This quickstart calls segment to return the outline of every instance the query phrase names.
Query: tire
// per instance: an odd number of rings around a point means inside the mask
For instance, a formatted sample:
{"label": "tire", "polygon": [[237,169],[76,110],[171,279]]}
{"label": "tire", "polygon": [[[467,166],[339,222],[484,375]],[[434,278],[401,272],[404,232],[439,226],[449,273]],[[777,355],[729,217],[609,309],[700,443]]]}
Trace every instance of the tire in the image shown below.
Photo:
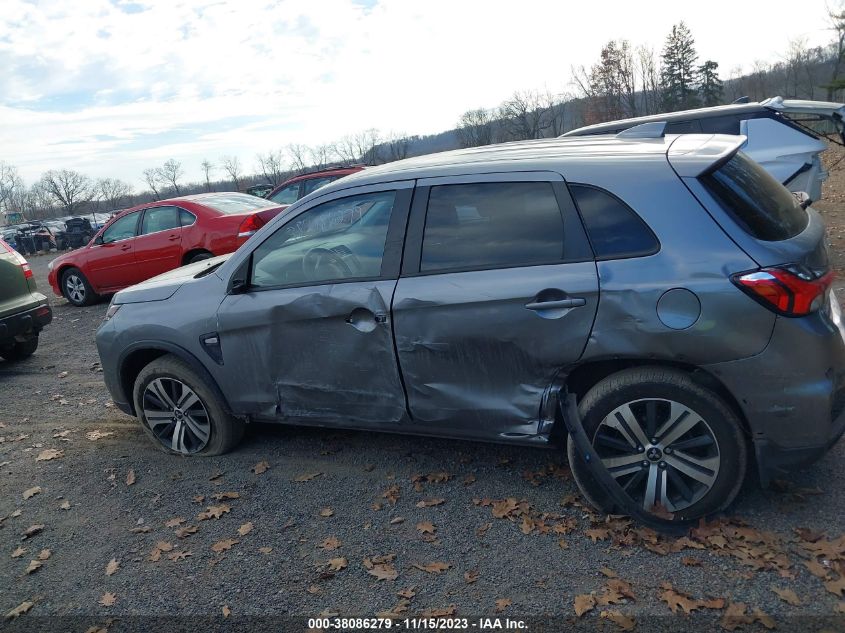
{"label": "tire", "polygon": [[192,264],[201,261],[209,259],[215,256],[211,253],[206,251],[202,251],[194,254],[188,259],[187,264]]}
{"label": "tire", "polygon": [[[615,458],[612,474],[629,495],[646,510],[665,519],[667,510],[676,522],[688,521],[722,511],[730,505],[740,491],[747,467],[746,443],[739,419],[729,406],[713,392],[697,384],[685,373],[670,368],[645,367],[624,370],[605,378],[588,391],[578,405],[584,429],[605,464]],[[576,482],[587,501],[599,511],[608,514],[623,514],[624,510],[615,506],[594,478],[570,439],[567,445],[568,460]],[[644,446],[637,437],[647,440]]]}
{"label": "tire", "polygon": [[[227,412],[220,400],[202,377],[182,360],[172,355],[163,355],[143,368],[136,379],[133,390],[133,398],[136,414],[145,432],[157,447],[167,453],[191,456],[214,456],[229,452],[241,441],[244,431],[244,423]],[[188,391],[197,398],[194,404],[173,408],[181,398],[190,397]]]}
{"label": "tire", "polygon": [[61,286],[62,292],[66,299],[72,304],[78,307],[88,306],[97,301],[99,297],[82,272],[76,268],[70,268],[63,272],[61,279]]}
{"label": "tire", "polygon": [[8,361],[18,361],[23,360],[31,356],[37,350],[39,343],[39,338],[37,335],[23,342],[16,342],[7,347],[0,347],[0,356]]}

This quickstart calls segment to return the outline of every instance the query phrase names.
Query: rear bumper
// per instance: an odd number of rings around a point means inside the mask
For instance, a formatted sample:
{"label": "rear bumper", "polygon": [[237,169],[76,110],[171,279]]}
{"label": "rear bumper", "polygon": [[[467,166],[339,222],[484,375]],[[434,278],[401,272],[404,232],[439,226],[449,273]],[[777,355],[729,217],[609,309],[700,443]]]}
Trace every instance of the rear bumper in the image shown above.
{"label": "rear bumper", "polygon": [[37,334],[41,329],[52,321],[52,311],[46,298],[36,306],[26,310],[0,319],[0,343],[8,342],[20,337],[29,337]]}
{"label": "rear bumper", "polygon": [[778,317],[770,343],[764,351],[753,357],[704,367],[720,379],[735,398],[744,415],[753,441],[760,479],[764,486],[790,469],[806,465],[822,457],[840,438],[845,430],[845,331],[837,308],[823,310],[811,316],[795,319]]}

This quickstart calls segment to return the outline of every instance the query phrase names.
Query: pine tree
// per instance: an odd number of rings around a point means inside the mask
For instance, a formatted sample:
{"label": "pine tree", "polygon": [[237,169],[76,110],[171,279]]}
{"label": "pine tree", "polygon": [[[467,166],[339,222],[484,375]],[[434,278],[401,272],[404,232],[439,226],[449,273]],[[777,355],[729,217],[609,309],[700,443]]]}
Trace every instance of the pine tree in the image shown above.
{"label": "pine tree", "polygon": [[668,111],[672,111],[693,108],[699,106],[696,88],[697,84],[697,68],[695,64],[697,56],[692,35],[683,21],[672,27],[672,31],[666,40],[662,53],[661,87],[664,97],[664,106]]}
{"label": "pine tree", "polygon": [[718,63],[711,60],[706,60],[698,69],[699,85],[698,89],[701,100],[704,106],[712,106],[721,104],[723,94],[723,84],[718,75]]}

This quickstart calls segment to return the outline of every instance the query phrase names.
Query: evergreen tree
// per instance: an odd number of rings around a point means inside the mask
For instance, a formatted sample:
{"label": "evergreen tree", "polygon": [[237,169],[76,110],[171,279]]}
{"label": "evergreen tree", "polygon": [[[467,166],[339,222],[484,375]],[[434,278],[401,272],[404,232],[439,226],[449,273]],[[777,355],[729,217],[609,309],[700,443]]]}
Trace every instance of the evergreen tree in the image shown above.
{"label": "evergreen tree", "polygon": [[699,87],[699,95],[704,106],[711,106],[718,105],[722,102],[723,92],[723,84],[718,75],[718,63],[712,60],[708,60],[698,67]]}
{"label": "evergreen tree", "polygon": [[698,83],[696,62],[697,56],[692,35],[683,21],[672,27],[672,31],[666,40],[662,53],[661,86],[664,98],[664,106],[668,111],[672,111],[693,108],[699,106],[696,88]]}

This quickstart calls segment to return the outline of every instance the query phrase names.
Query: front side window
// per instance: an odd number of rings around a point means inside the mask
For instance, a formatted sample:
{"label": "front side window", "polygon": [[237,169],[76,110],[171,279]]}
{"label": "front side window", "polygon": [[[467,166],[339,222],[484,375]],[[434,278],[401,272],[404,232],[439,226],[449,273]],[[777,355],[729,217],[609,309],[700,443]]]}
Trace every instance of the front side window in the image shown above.
{"label": "front side window", "polygon": [[177,207],[169,206],[165,206],[147,209],[144,213],[140,235],[143,235],[180,228],[179,210]]}
{"label": "front side window", "polygon": [[103,243],[109,243],[130,238],[135,237],[138,223],[138,213],[134,212],[118,219],[111,224],[103,233]]}
{"label": "front side window", "polygon": [[395,191],[352,196],[326,202],[307,210],[282,226],[253,252],[250,283],[253,288],[260,288],[309,283],[324,283],[364,278],[376,278],[380,276],[389,222],[395,199]]}
{"label": "front side window", "polygon": [[301,198],[309,194],[319,188],[332,182],[338,178],[335,176],[326,176],[328,177],[313,178],[303,181],[302,187]]}
{"label": "front side window", "polygon": [[726,163],[711,173],[699,178],[705,187],[725,211],[730,215],[754,238],[766,241],[777,241],[791,238],[803,231],[809,220],[806,212],[791,193],[762,167],[739,151]]}
{"label": "front side window", "polygon": [[635,212],[623,202],[607,191],[592,186],[572,184],[570,190],[582,217],[592,247],[597,259],[607,259],[642,256],[652,254],[659,250],[659,242],[651,230]]}
{"label": "front side window", "polygon": [[271,196],[269,200],[276,203],[290,205],[297,201],[300,197],[299,193],[300,183],[296,182],[283,188]]}
{"label": "front side window", "polygon": [[563,219],[550,182],[504,182],[433,186],[430,191],[423,240],[420,270],[426,272],[454,269],[497,268],[559,262],[563,259]]}

